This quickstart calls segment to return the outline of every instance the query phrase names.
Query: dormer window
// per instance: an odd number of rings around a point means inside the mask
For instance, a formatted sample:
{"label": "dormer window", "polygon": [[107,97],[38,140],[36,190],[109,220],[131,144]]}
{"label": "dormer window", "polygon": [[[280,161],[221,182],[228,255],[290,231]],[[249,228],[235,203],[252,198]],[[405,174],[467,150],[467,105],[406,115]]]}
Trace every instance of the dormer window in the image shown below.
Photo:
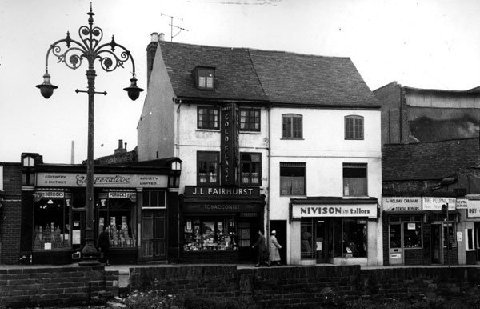
{"label": "dormer window", "polygon": [[211,67],[197,67],[196,70],[196,84],[197,88],[201,89],[212,90],[214,89],[214,85],[215,69]]}

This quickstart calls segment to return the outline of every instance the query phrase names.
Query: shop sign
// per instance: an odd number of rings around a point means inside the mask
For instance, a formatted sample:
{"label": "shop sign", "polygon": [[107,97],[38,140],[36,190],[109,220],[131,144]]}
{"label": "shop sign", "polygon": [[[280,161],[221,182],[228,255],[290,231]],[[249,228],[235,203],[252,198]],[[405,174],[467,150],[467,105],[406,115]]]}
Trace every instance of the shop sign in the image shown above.
{"label": "shop sign", "polygon": [[34,194],[34,200],[37,201],[38,201],[43,198],[50,199],[62,199],[66,196],[65,195],[63,191],[36,191]]}
{"label": "shop sign", "polygon": [[[97,187],[167,187],[167,175],[150,175],[128,174],[95,174],[94,179],[94,186]],[[86,187],[86,174],[49,173],[37,173],[37,186],[41,186],[50,187],[54,186],[73,187]]]}
{"label": "shop sign", "polygon": [[293,206],[292,213],[292,217],[297,219],[311,217],[360,217],[377,218],[377,204],[373,205],[319,205],[315,206],[307,205],[297,205]]}
{"label": "shop sign", "polygon": [[113,192],[108,192],[108,198],[123,199],[127,199],[136,200],[136,193],[134,192],[127,192],[115,191],[111,191]]}
{"label": "shop sign", "polygon": [[184,194],[187,196],[201,196],[205,197],[222,196],[237,196],[260,197],[260,190],[258,187],[246,188],[239,188],[217,187],[206,187],[186,186]]}
{"label": "shop sign", "polygon": [[480,200],[468,200],[467,209],[467,217],[470,218],[480,218]]}
{"label": "shop sign", "polygon": [[430,211],[441,211],[442,209],[442,205],[447,204],[448,204],[448,210],[455,210],[456,204],[456,198],[452,198],[430,197],[424,197],[422,202],[422,206],[423,210]]}
{"label": "shop sign", "polygon": [[422,208],[422,201],[420,197],[390,197],[388,198],[382,198],[382,204],[383,210],[394,211],[420,211]]}
{"label": "shop sign", "polygon": [[468,199],[461,199],[457,198],[456,201],[456,209],[468,209]]}
{"label": "shop sign", "polygon": [[238,173],[237,174],[238,168],[239,155],[238,146],[238,109],[235,103],[231,103],[222,108],[221,138],[221,159],[222,183],[226,185],[234,185],[237,183]]}
{"label": "shop sign", "polygon": [[201,204],[197,204],[193,203],[191,204],[185,204],[183,207],[183,212],[186,213],[248,213],[260,212],[262,210],[262,206],[258,204]]}

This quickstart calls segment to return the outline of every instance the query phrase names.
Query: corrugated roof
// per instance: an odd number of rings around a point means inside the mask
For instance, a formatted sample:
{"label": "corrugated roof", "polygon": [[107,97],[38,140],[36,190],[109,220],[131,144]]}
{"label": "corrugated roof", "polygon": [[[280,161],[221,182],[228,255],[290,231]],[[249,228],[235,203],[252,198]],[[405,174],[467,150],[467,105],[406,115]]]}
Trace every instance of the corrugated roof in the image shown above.
{"label": "corrugated roof", "polygon": [[383,181],[408,180],[428,180],[439,179],[456,174],[460,169],[479,166],[479,142],[478,138],[460,139],[436,142],[408,144],[386,144],[383,148],[383,164],[382,171]]}
{"label": "corrugated roof", "polygon": [[[159,42],[162,53],[175,93],[179,97],[215,99],[259,100],[279,103],[308,104],[323,106],[376,107],[380,105],[349,58],[329,57],[291,53],[279,51],[256,50],[243,48],[235,48],[204,46],[167,42]],[[198,90],[195,86],[193,73],[196,66],[215,66],[215,91]]]}

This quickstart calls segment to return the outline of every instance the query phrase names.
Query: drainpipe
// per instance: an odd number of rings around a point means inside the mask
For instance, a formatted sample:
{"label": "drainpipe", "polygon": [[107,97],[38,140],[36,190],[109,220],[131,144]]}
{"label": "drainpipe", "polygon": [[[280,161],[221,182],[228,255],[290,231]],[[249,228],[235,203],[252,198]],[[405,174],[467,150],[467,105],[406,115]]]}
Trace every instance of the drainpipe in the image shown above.
{"label": "drainpipe", "polygon": [[268,145],[267,149],[268,167],[268,174],[267,189],[268,191],[266,207],[266,229],[265,229],[268,242],[267,244],[269,249],[270,241],[270,212],[271,190],[271,113],[270,106],[267,106],[267,114],[268,124],[267,128],[268,132]]}

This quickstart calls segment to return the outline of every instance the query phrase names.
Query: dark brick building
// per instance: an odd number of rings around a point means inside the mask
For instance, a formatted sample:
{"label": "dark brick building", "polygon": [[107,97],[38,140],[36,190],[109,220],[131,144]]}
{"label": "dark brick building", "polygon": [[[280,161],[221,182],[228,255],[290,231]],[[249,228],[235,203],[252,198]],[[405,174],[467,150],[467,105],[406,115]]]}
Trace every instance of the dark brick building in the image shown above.
{"label": "dark brick building", "polygon": [[[399,264],[412,265],[447,264],[471,264],[476,262],[478,246],[474,240],[479,231],[476,214],[476,196],[480,191],[479,138],[467,138],[442,141],[408,144],[388,144],[383,146],[383,180],[382,189],[384,261],[385,265]],[[447,217],[447,207],[449,212]]]}
{"label": "dark brick building", "polygon": [[12,163],[0,162],[0,264],[11,264],[16,263],[19,257],[20,247],[21,221],[21,207],[22,187],[21,182],[22,180],[21,163]]}

